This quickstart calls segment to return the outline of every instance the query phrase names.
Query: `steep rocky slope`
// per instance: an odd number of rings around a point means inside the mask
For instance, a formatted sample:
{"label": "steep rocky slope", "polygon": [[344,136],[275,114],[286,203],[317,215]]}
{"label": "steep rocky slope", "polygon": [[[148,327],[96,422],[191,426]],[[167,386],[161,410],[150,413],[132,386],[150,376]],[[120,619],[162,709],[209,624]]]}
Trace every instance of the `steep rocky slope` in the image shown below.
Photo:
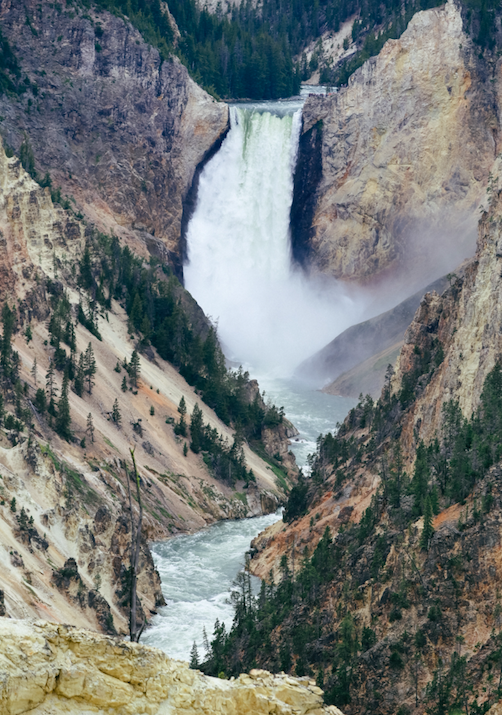
{"label": "steep rocky slope", "polygon": [[32,623],[0,619],[0,655],[1,661],[0,710],[3,715],[20,715],[27,712],[39,715],[91,712],[101,714],[120,713],[124,715],[146,713],[150,715],[178,712],[188,715],[211,715],[217,712],[223,715],[294,715],[342,715],[338,708],[322,706],[322,692],[311,680],[272,675],[262,670],[255,670],[233,682],[208,677],[189,669],[187,664],[169,659],[161,651],[136,644],[108,638],[86,631],[40,622]]}
{"label": "steep rocky slope", "polygon": [[293,249],[298,259],[317,270],[351,282],[372,283],[393,278],[410,293],[422,284],[451,270],[474,250],[477,208],[499,150],[500,59],[483,56],[464,32],[460,8],[450,1],[444,7],[417,13],[399,40],[389,40],[378,56],[365,63],[336,94],[325,97],[309,97],[305,105],[292,213]]}
{"label": "steep rocky slope", "polygon": [[[230,483],[217,478],[200,455],[184,448],[185,440],[175,434],[173,424],[179,419],[178,404],[184,396],[188,417],[200,403],[204,422],[231,445],[234,431],[201,402],[195,390],[150,346],[140,360],[141,375],[136,388],[129,387],[125,365],[139,341],[123,307],[115,300],[95,311],[102,341],[77,320],[78,306],[91,300],[74,279],[85,248],[96,230],[69,211],[53,205],[50,194],[29,177],[16,157],[8,159],[2,150],[0,154],[0,231],[3,244],[1,302],[16,306],[14,332],[9,342],[3,335],[1,377],[3,402],[0,407],[0,456],[1,610],[13,617],[39,616],[107,630],[126,630],[128,611],[127,585],[131,530],[127,491],[126,465],[132,468],[129,449],[134,446],[143,489],[144,513],[139,589],[146,618],[162,601],[159,579],[147,546],[148,540],[165,538],[172,534],[197,530],[212,521],[274,511],[284,494],[271,468],[244,444],[244,459],[257,481]],[[40,407],[39,394],[50,390],[46,379],[57,351],[50,328],[55,302],[65,295],[75,336],[75,356],[92,347],[96,369],[92,391],[68,392],[72,434],[66,440],[55,434],[53,417]],[[179,302],[184,304],[193,329],[209,331],[206,319],[196,304],[179,286]],[[286,425],[266,428],[266,446],[287,454]],[[13,384],[8,375],[7,347],[10,341],[19,377]],[[63,373],[55,371],[56,402],[62,394]],[[261,399],[256,383],[250,382],[250,400]],[[112,419],[115,399],[120,413],[120,423]],[[90,414],[94,431],[88,430]]]}
{"label": "steep rocky slope", "polygon": [[178,60],[161,62],[158,51],[145,43],[139,32],[126,21],[109,13],[81,7],[77,4],[31,0],[22,4],[5,0],[0,5],[0,18],[4,38],[10,43],[21,72],[27,78],[23,93],[5,93],[0,97],[1,135],[17,153],[23,142],[32,154],[33,167],[42,177],[48,171],[55,189],[61,185],[63,197],[70,196],[80,211],[102,229],[134,242],[135,250],[153,254],[172,261],[181,275],[180,238],[184,201],[190,188],[197,166],[226,132],[228,120],[228,106],[216,102],[198,87]]}
{"label": "steep rocky slope", "polygon": [[365,398],[348,416],[338,434],[321,440],[311,478],[296,487],[285,513],[286,523],[274,525],[254,540],[253,571],[266,579],[272,572],[277,585],[270,585],[255,606],[260,625],[257,636],[251,619],[241,617],[228,642],[228,653],[239,652],[245,663],[246,651],[238,649],[248,642],[259,666],[285,667],[292,672],[313,674],[328,692],[328,699],[352,713],[440,713],[454,711],[485,712],[500,700],[501,628],[500,612],[501,540],[500,366],[502,355],[499,332],[501,295],[500,257],[502,193],[494,189],[480,221],[476,256],[441,296],[434,292],[425,296],[406,335],[394,377],[387,380],[378,403]]}

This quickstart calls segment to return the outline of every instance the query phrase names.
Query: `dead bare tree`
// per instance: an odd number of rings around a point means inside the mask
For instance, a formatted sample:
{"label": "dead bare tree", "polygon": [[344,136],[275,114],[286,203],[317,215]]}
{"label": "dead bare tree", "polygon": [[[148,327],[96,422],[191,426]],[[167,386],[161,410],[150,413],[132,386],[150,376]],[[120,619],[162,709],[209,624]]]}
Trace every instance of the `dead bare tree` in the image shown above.
{"label": "dead bare tree", "polygon": [[128,489],[130,511],[131,529],[130,579],[130,621],[129,626],[131,642],[139,642],[142,633],[146,624],[146,619],[139,630],[137,628],[137,579],[141,539],[143,510],[142,506],[140,484],[140,480],[135,460],[135,452],[131,447],[130,452],[133,464],[139,510],[138,523],[135,527],[130,482],[130,478],[126,465],[126,477]]}

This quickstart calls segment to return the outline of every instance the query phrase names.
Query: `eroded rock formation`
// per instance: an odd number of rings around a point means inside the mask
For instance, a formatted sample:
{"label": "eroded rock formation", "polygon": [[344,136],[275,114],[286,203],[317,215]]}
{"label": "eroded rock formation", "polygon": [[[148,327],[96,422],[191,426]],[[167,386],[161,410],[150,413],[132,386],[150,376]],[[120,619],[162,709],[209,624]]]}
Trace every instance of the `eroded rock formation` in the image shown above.
{"label": "eroded rock formation", "polygon": [[41,176],[49,171],[54,187],[61,185],[63,194],[73,197],[82,213],[103,229],[134,241],[136,250],[149,251],[171,261],[181,271],[179,244],[184,199],[190,187],[197,166],[228,127],[228,106],[216,102],[191,80],[185,67],[175,58],[162,62],[157,50],[146,44],[138,31],[125,20],[109,13],[33,0],[23,4],[7,0],[1,4],[2,31],[10,43],[22,69],[36,89],[17,96],[3,95],[0,99],[1,135],[16,152],[24,140],[33,152],[35,167]]}
{"label": "eroded rock formation", "polygon": [[322,692],[309,678],[298,679],[256,670],[233,681],[211,678],[189,669],[187,664],[170,659],[157,649],[101,636],[91,632],[42,622],[31,623],[0,618],[0,710],[3,715],[21,715],[28,712],[38,715],[91,712],[102,715],[113,713],[131,715],[183,712],[187,715],[280,715],[343,715],[335,706],[323,707]]}
{"label": "eroded rock formation", "polygon": [[301,261],[307,256],[313,268],[348,281],[370,284],[397,274],[410,293],[451,269],[474,249],[477,205],[482,197],[493,164],[499,150],[500,60],[480,59],[478,50],[463,30],[460,9],[450,1],[444,7],[417,13],[399,40],[389,40],[378,56],[365,63],[335,95],[309,97],[305,104],[292,218],[305,204],[312,215],[292,224],[294,251]]}

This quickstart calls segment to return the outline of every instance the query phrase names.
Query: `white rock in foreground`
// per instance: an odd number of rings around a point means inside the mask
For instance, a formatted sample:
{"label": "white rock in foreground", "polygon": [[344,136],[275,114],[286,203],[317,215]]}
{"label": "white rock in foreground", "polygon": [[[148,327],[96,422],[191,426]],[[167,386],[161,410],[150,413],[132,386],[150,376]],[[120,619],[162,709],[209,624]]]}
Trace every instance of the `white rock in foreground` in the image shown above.
{"label": "white rock in foreground", "polygon": [[232,681],[208,677],[189,668],[187,663],[170,659],[160,650],[100,635],[93,632],[40,621],[34,622],[0,618],[0,715],[20,715],[29,711],[31,715],[88,714],[147,715],[211,715],[215,713],[222,715],[303,715],[342,714],[336,707],[323,705],[322,692],[312,681],[255,670]]}

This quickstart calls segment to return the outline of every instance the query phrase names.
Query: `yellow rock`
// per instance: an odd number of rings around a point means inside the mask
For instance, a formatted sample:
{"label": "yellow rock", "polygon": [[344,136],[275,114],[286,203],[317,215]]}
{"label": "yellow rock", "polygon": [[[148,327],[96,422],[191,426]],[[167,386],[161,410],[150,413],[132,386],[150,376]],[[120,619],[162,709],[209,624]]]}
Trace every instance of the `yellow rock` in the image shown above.
{"label": "yellow rock", "polygon": [[0,715],[78,715],[205,715],[324,715],[341,712],[323,706],[322,691],[306,679],[301,680],[256,669],[232,681],[208,677],[197,671],[190,670],[187,663],[172,660],[159,650],[100,635],[94,632],[43,622],[31,622],[0,618]]}

